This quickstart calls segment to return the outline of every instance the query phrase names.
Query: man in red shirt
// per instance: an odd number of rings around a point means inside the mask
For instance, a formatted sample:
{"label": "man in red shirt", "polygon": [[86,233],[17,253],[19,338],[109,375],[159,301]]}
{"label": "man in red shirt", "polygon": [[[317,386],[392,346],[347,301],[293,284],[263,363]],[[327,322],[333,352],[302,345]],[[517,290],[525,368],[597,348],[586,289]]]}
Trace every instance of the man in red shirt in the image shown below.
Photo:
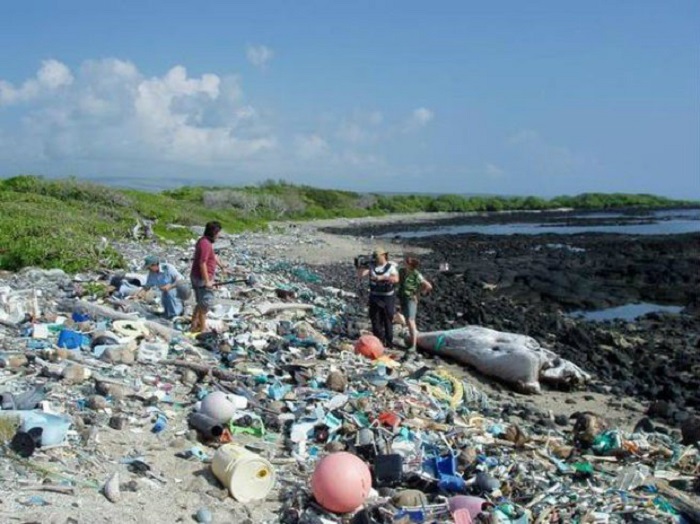
{"label": "man in red shirt", "polygon": [[190,276],[196,299],[196,304],[193,314],[190,330],[194,332],[206,332],[206,317],[209,310],[213,307],[214,301],[213,289],[217,265],[220,265],[213,248],[213,244],[216,240],[222,228],[221,224],[217,221],[211,221],[206,224],[203,236],[197,242],[195,246],[194,258]]}

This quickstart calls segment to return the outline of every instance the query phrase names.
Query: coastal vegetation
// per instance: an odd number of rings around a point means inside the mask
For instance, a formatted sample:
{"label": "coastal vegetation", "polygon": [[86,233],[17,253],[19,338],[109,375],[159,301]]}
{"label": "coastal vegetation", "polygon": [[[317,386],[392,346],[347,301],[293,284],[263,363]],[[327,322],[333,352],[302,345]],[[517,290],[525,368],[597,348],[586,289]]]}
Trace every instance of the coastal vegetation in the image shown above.
{"label": "coastal vegetation", "polygon": [[628,208],[661,208],[699,206],[699,202],[675,200],[652,195],[588,193],[575,196],[561,196],[557,198],[444,195],[375,194],[318,188],[281,181],[268,181],[258,185],[241,187],[185,187],[157,192],[120,189],[73,178],[51,179],[28,174],[0,180],[0,269],[15,270],[28,266],[58,267],[70,272],[99,267],[116,268],[124,266],[124,260],[108,241],[131,236],[134,226],[144,219],[152,223],[154,233],[165,241],[183,242],[193,236],[188,228],[171,228],[173,224],[185,226],[201,225],[211,220],[219,220],[229,232],[264,228],[271,220],[306,220],[323,218],[377,216],[396,213],[437,212],[472,212],[557,209],[606,210]]}

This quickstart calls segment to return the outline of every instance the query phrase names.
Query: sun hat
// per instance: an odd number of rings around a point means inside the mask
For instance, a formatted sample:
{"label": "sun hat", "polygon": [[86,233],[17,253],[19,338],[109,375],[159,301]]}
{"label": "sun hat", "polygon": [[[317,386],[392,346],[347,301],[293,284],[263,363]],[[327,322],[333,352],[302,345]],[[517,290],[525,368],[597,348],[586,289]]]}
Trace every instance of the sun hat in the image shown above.
{"label": "sun hat", "polygon": [[374,257],[376,258],[382,255],[387,254],[388,254],[388,252],[385,248],[379,247],[377,247],[373,252]]}
{"label": "sun hat", "polygon": [[144,262],[144,267],[149,267],[152,265],[159,264],[160,260],[158,256],[154,255],[150,255],[145,257]]}

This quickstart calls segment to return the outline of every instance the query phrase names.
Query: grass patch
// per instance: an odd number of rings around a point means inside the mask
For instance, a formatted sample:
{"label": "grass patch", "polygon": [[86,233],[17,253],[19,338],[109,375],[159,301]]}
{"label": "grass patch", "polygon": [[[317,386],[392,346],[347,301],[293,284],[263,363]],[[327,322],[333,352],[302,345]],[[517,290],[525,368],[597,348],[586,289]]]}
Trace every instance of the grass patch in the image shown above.
{"label": "grass patch", "polygon": [[268,181],[257,186],[235,187],[186,187],[159,192],[116,189],[72,178],[51,180],[29,175],[0,180],[0,269],[16,270],[28,266],[51,268],[57,267],[69,272],[99,268],[119,268],[125,265],[123,258],[106,241],[128,237],[139,219],[154,220],[153,231],[163,241],[183,243],[195,237],[188,226],[203,226],[207,221],[218,220],[229,233],[264,229],[270,220],[303,220],[323,218],[377,216],[392,213],[528,210],[560,208],[589,209],[648,208],[698,206],[698,202],[679,201],[651,195],[589,193],[572,197],[562,196],[547,200],[535,197],[467,197],[456,195],[397,195],[391,196],[316,188],[279,181]]}

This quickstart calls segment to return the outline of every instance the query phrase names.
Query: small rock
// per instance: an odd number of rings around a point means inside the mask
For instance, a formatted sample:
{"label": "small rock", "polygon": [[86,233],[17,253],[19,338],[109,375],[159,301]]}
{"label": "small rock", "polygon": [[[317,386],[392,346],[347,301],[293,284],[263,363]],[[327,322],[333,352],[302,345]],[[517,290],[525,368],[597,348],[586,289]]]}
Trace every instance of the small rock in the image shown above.
{"label": "small rock", "polygon": [[338,371],[332,371],[328,376],[326,380],[326,387],[331,390],[338,392],[343,392],[346,390],[348,382],[347,377],[342,373]]}
{"label": "small rock", "polygon": [[98,395],[92,395],[87,399],[87,404],[90,409],[97,410],[102,410],[106,408],[108,404],[106,398],[102,396]]}
{"label": "small rock", "polygon": [[575,419],[573,430],[574,436],[574,441],[585,447],[589,447],[593,442],[596,436],[609,427],[608,421],[599,416],[590,412],[578,412],[571,415],[570,419]]}
{"label": "small rock", "polygon": [[194,518],[196,522],[203,524],[210,524],[213,520],[212,514],[210,510],[206,508],[201,508],[197,510]]}
{"label": "small rock", "polygon": [[400,491],[393,496],[392,501],[398,508],[407,507],[419,507],[427,505],[427,498],[425,494],[419,490],[408,489]]}
{"label": "small rock", "polygon": [[469,466],[475,462],[478,455],[477,451],[473,448],[464,448],[460,453],[457,458],[459,466],[465,468]]}
{"label": "small rock", "polygon": [[346,449],[346,445],[343,443],[339,441],[331,441],[333,442],[328,442],[325,446],[325,450],[330,453],[336,452],[343,451]]}
{"label": "small rock", "polygon": [[654,425],[651,420],[647,417],[642,417],[637,423],[634,428],[633,433],[638,433],[642,432],[647,433],[652,433],[656,430]]}
{"label": "small rock", "polygon": [[65,382],[69,384],[80,384],[89,378],[92,374],[90,370],[80,365],[74,364],[68,366],[64,369],[62,373],[62,377]]}
{"label": "small rock", "polygon": [[567,426],[568,424],[568,419],[569,418],[564,415],[557,415],[554,420],[557,425],[562,426]]}
{"label": "small rock", "polygon": [[105,396],[110,396],[116,400],[120,400],[124,398],[127,392],[125,388],[120,385],[102,381],[97,381],[95,385],[95,389],[98,394]]}
{"label": "small rock", "polygon": [[131,347],[123,346],[114,346],[106,349],[100,358],[100,360],[110,363],[117,364],[134,364],[136,357],[135,349],[134,351]]}
{"label": "small rock", "polygon": [[504,439],[514,443],[516,448],[522,447],[525,443],[529,441],[528,435],[516,424],[511,424],[506,430],[503,436]]}
{"label": "small rock", "polygon": [[106,498],[111,502],[116,503],[121,499],[121,495],[119,481],[119,477],[118,472],[116,472],[108,479],[103,488],[103,492]]}
{"label": "small rock", "polygon": [[198,380],[198,375],[192,369],[187,369],[182,372],[181,378],[181,382],[186,385],[191,385],[195,384]]}
{"label": "small rock", "polygon": [[111,417],[108,424],[110,428],[117,430],[123,430],[126,426],[127,420],[124,416],[116,415]]}
{"label": "small rock", "polygon": [[685,445],[697,445],[700,441],[700,417],[695,416],[690,418],[684,422],[681,427],[682,437],[682,443]]}
{"label": "small rock", "polygon": [[680,410],[676,412],[675,412],[673,416],[674,421],[679,424],[684,422],[690,418],[690,414],[686,411],[682,411]]}
{"label": "small rock", "polygon": [[481,471],[476,474],[476,484],[479,489],[483,492],[490,493],[499,489],[500,487],[500,481],[497,479],[484,472]]}
{"label": "small rock", "polygon": [[667,419],[671,416],[674,410],[673,406],[669,402],[662,400],[658,400],[651,403],[646,413],[651,417]]}

